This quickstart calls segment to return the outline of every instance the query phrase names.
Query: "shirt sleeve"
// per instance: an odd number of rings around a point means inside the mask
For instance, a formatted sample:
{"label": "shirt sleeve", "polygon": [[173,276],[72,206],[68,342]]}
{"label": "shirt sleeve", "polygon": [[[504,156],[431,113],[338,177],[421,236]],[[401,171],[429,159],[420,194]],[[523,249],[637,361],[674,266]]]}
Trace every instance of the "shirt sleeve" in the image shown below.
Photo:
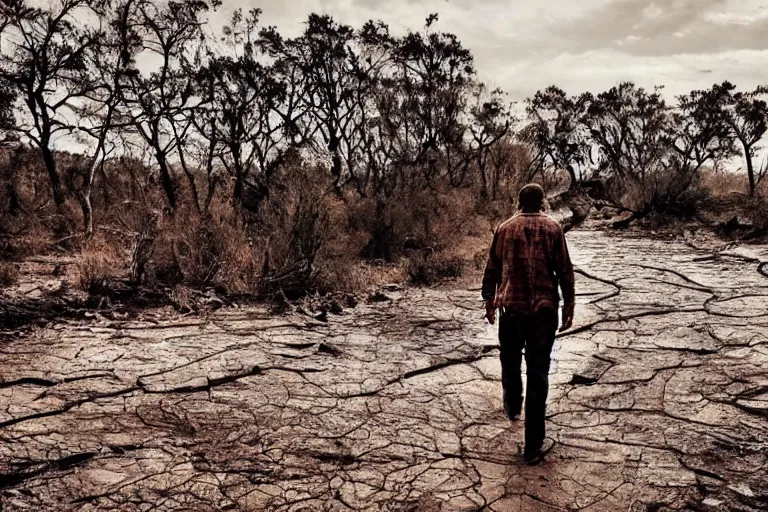
{"label": "shirt sleeve", "polygon": [[573,266],[571,261],[565,236],[562,230],[558,230],[558,234],[555,246],[555,272],[558,278],[562,292],[564,304],[571,305],[575,304],[575,282]]}
{"label": "shirt sleeve", "polygon": [[484,273],[482,283],[482,298],[487,302],[495,299],[497,288],[501,284],[502,263],[497,254],[499,236],[499,232],[497,229],[494,234],[493,241],[490,249],[489,256]]}

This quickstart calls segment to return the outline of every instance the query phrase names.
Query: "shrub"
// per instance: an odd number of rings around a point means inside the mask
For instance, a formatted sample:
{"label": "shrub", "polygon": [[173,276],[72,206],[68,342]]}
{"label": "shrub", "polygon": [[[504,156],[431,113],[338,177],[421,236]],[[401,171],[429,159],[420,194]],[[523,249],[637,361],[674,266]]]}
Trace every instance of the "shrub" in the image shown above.
{"label": "shrub", "polygon": [[649,204],[650,216],[653,221],[658,224],[663,224],[678,219],[691,219],[696,218],[708,202],[710,195],[707,190],[695,183],[679,192],[672,187],[657,192]]}
{"label": "shrub", "polygon": [[229,293],[249,293],[255,290],[257,279],[257,262],[246,230],[235,209],[229,203],[215,202],[206,214],[199,214],[179,211],[174,216],[161,219],[158,226],[153,258],[148,267],[153,282],[172,285],[183,284],[194,287],[218,287]]}
{"label": "shrub", "polygon": [[79,274],[80,286],[87,291],[102,287],[110,280],[118,278],[125,274],[127,259],[124,253],[113,238],[98,233],[93,239],[85,242],[79,255],[76,264]]}
{"label": "shrub", "polygon": [[365,258],[371,260],[397,261],[408,251],[418,250],[427,251],[439,251],[457,244],[470,229],[474,228],[475,214],[475,203],[471,191],[465,190],[437,190],[409,191],[398,196],[390,197],[366,198],[351,205],[349,212],[351,229],[367,239],[360,254]]}
{"label": "shrub", "polygon": [[411,283],[417,285],[425,285],[429,286],[444,280],[461,277],[463,273],[465,265],[465,261],[460,257],[443,252],[425,254],[418,253],[411,257],[408,269],[409,278]]}
{"label": "shrub", "polygon": [[294,211],[290,213],[284,240],[280,247],[272,246],[273,252],[269,252],[265,257],[262,277],[262,291],[267,294],[281,291],[292,297],[303,295],[313,290],[316,281],[318,257],[325,245],[328,234],[328,217],[321,202],[313,200],[306,196],[301,196],[297,201]]}
{"label": "shrub", "polygon": [[124,228],[103,227],[92,240],[84,242],[78,263],[82,286],[88,289],[112,279],[126,279],[135,285],[142,284],[173,287],[184,285],[195,288],[216,287],[228,293],[249,293],[255,291],[258,278],[258,266],[245,228],[230,204],[214,202],[206,215],[180,210],[173,215],[162,214],[158,211],[144,209],[137,203],[127,210],[121,223]]}
{"label": "shrub", "polygon": [[0,262],[0,287],[8,287],[12,286],[18,282],[19,276],[19,269],[17,265],[13,263]]}
{"label": "shrub", "polygon": [[277,193],[271,195],[263,205],[259,214],[256,233],[259,240],[259,246],[264,247],[262,263],[261,292],[266,296],[281,292],[290,297],[297,297],[314,292],[336,291],[344,281],[344,267],[352,267],[350,243],[342,199],[332,192],[331,179],[320,169],[310,166],[294,166],[283,170],[278,179]]}
{"label": "shrub", "polygon": [[664,224],[676,219],[690,219],[696,217],[710,197],[708,190],[702,187],[698,175],[691,175],[690,171],[682,172],[674,165],[670,164],[648,171],[646,175],[635,177],[623,177],[613,176],[605,181],[605,193],[612,203],[635,212],[633,217],[638,219],[647,218],[654,224]]}
{"label": "shrub", "polygon": [[755,228],[755,237],[768,237],[768,187],[764,187],[763,190],[755,194],[755,196],[746,201],[747,214],[753,223]]}
{"label": "shrub", "polygon": [[360,252],[361,256],[369,260],[383,260],[389,262],[395,262],[401,255],[408,236],[409,228],[412,224],[412,219],[408,218],[408,212],[401,201],[381,197],[374,199],[364,199],[352,204],[350,209],[349,216],[350,226],[366,240]]}

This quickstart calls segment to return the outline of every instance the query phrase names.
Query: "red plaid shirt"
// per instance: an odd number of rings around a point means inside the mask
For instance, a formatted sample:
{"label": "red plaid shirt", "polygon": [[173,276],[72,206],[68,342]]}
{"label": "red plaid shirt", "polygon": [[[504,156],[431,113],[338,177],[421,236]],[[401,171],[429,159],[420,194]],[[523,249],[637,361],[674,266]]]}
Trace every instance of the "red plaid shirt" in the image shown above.
{"label": "red plaid shirt", "polygon": [[499,226],[495,233],[482,284],[482,296],[485,301],[495,300],[496,306],[524,313],[532,313],[543,307],[557,309],[559,302],[558,285],[562,289],[564,304],[573,304],[575,300],[574,274],[564,234],[559,224],[544,213],[522,213],[514,216]]}

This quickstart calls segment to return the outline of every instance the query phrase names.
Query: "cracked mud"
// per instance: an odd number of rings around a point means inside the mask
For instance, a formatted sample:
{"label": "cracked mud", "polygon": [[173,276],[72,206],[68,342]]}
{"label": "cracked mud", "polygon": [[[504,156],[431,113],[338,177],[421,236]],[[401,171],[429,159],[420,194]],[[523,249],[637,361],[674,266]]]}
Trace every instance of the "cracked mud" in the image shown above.
{"label": "cracked mud", "polygon": [[521,464],[522,423],[509,423],[502,413],[496,330],[484,325],[476,290],[411,290],[387,293],[392,301],[361,305],[323,323],[301,316],[274,317],[259,308],[221,310],[208,318],[169,318],[159,311],[140,322],[64,322],[0,346],[0,510],[160,510],[390,511],[549,510],[766,510],[768,503],[768,250],[764,247],[715,252],[676,242],[615,237],[593,232],[576,232],[568,236],[578,273],[577,327],[557,340],[552,368],[548,429],[557,446],[544,463],[532,469]]}

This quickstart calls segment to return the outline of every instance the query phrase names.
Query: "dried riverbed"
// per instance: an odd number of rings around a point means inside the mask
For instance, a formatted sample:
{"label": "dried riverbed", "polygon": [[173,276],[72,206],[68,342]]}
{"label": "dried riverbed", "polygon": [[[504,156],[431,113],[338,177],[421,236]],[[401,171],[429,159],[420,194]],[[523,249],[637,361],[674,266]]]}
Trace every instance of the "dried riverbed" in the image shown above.
{"label": "dried riverbed", "polygon": [[199,511],[215,510],[338,511],[590,510],[594,511],[761,510],[768,508],[768,271],[768,247],[725,249],[693,249],[689,244],[580,231],[569,235],[578,274],[577,328],[558,339],[552,373],[549,432],[558,444],[545,463],[532,469],[521,464],[522,424],[512,424],[502,415],[496,330],[484,325],[476,290],[410,290],[388,293],[390,301],[360,305],[323,323],[299,314],[276,317],[261,309],[224,309],[208,317],[171,317],[164,311],[148,312],[141,321],[62,322],[0,346],[0,511],[42,510]]}

